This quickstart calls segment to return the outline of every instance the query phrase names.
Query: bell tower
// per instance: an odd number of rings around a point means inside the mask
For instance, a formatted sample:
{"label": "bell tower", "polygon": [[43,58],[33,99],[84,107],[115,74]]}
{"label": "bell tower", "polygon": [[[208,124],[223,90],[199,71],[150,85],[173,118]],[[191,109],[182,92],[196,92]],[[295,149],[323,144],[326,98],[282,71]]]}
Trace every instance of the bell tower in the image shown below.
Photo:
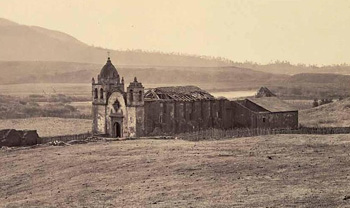
{"label": "bell tower", "polygon": [[135,107],[144,105],[144,88],[142,84],[138,82],[136,77],[135,77],[133,82],[131,82],[127,88],[127,105],[131,107],[131,106]]}
{"label": "bell tower", "polygon": [[136,77],[135,77],[133,82],[131,82],[127,88],[127,94],[126,98],[127,98],[128,119],[129,127],[129,131],[131,136],[140,136],[143,134],[144,128],[144,88],[142,84],[143,83],[138,82]]}

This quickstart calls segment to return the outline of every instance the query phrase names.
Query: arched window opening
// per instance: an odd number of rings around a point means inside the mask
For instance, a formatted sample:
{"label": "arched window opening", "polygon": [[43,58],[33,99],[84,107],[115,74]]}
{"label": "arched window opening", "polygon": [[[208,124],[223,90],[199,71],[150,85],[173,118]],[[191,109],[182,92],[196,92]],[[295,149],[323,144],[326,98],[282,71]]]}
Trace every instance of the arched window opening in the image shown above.
{"label": "arched window opening", "polygon": [[103,89],[101,87],[100,92],[100,99],[103,99],[104,97],[103,93]]}
{"label": "arched window opening", "polygon": [[117,112],[120,107],[120,104],[118,100],[116,100],[113,105],[114,110]]}
{"label": "arched window opening", "polygon": [[142,91],[139,91],[139,101],[142,101],[143,94]]}
{"label": "arched window opening", "polygon": [[94,99],[97,99],[98,97],[98,91],[96,87],[94,90]]}
{"label": "arched window opening", "polygon": [[133,90],[130,90],[130,101],[133,102]]}

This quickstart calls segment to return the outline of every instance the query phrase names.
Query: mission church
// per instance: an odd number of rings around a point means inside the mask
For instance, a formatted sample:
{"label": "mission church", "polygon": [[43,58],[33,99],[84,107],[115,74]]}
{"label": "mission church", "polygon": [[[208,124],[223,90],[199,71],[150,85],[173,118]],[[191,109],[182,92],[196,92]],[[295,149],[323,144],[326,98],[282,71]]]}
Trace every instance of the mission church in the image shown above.
{"label": "mission church", "polygon": [[[94,135],[98,135],[110,137],[133,137],[163,135],[171,135],[179,133],[204,130],[209,128],[226,129],[230,129],[238,127],[253,128],[298,128],[298,111],[292,108],[286,103],[279,99],[266,88],[262,88],[255,98],[250,98],[238,101],[232,101],[225,99],[217,99],[207,92],[195,86],[163,87],[148,90],[146,93],[142,83],[138,81],[136,77],[127,87],[125,92],[125,87],[124,78],[120,76],[117,70],[109,57],[98,75],[96,80],[92,77],[92,95],[93,99],[92,104],[93,124],[92,131]],[[264,95],[258,97],[259,93]]]}

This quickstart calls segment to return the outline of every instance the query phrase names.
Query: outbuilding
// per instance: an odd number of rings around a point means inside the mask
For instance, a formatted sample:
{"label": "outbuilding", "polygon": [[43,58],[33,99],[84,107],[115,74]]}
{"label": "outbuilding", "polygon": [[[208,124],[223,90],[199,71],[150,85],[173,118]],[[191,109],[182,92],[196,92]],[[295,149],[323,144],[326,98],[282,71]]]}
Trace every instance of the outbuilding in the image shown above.
{"label": "outbuilding", "polygon": [[248,98],[244,100],[238,101],[235,102],[234,119],[236,126],[239,126],[251,128],[259,128],[282,129],[294,129],[298,128],[298,110],[297,110],[284,101],[276,97],[255,97],[253,98]]}

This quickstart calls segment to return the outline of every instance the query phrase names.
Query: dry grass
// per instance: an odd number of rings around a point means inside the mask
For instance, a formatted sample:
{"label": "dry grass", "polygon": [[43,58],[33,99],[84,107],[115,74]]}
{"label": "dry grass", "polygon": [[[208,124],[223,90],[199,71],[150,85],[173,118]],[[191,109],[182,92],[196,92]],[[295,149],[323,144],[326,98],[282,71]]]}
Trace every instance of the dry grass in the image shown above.
{"label": "dry grass", "polygon": [[106,143],[102,142],[60,147],[48,146],[36,148],[4,149],[0,150],[0,207],[6,207],[345,207],[350,205],[350,200],[344,200],[345,196],[350,195],[350,189],[348,185],[350,137],[346,135],[320,136],[292,135],[277,135],[218,141],[192,142],[177,140],[138,140]]}
{"label": "dry grass", "polygon": [[296,109],[298,110],[302,110],[309,109],[313,107],[313,100],[298,100],[294,99],[296,100],[283,100],[288,103]]}
{"label": "dry grass", "polygon": [[91,115],[92,103],[91,101],[87,101],[83,102],[74,102],[70,103],[70,105],[75,107],[81,114],[86,115]]}
{"label": "dry grass", "polygon": [[36,118],[16,119],[12,119],[0,120],[0,129],[14,129],[23,130],[21,129],[37,130],[39,135],[43,137],[48,136],[66,135],[73,134],[85,133],[91,131],[92,125],[92,121],[88,119],[70,119],[66,118],[46,117],[34,117]]}
{"label": "dry grass", "polygon": [[348,98],[343,100],[334,102],[332,103],[323,105],[315,108],[299,111],[299,123],[304,126],[313,127],[350,127],[350,98]]}

